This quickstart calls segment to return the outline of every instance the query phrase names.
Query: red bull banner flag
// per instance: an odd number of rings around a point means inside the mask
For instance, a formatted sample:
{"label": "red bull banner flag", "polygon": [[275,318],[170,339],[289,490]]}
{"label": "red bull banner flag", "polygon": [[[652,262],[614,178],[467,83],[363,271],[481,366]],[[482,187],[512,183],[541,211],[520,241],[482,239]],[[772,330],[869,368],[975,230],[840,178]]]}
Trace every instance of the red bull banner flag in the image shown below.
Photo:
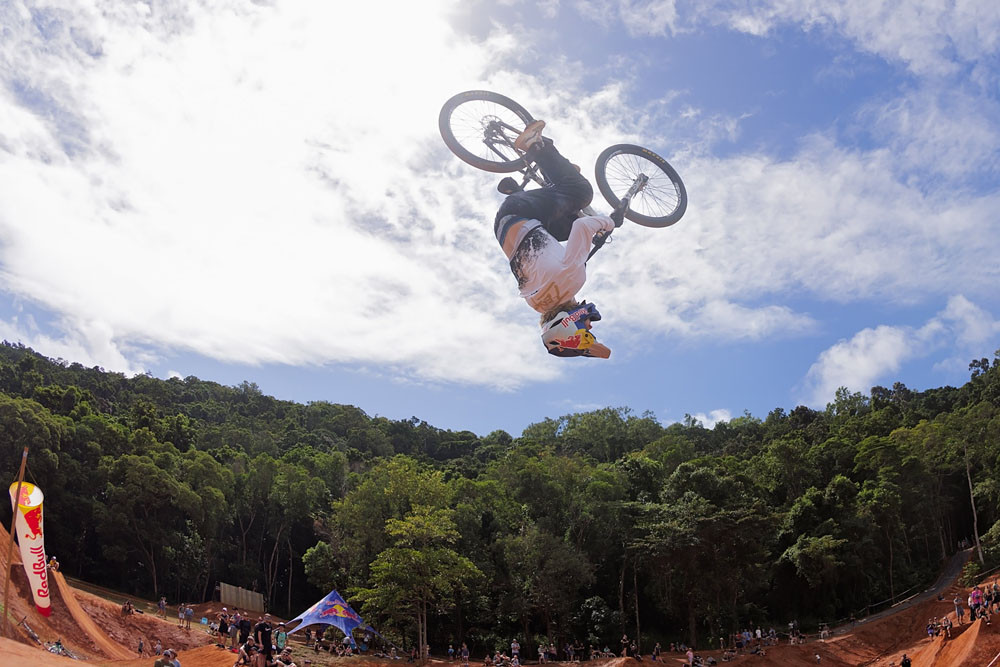
{"label": "red bull banner flag", "polygon": [[14,515],[13,529],[16,535],[22,562],[30,584],[34,601],[39,612],[47,617],[51,611],[44,545],[42,510],[43,498],[42,491],[35,485],[25,482],[21,484],[20,497],[16,499],[18,483],[14,482],[9,489]]}
{"label": "red bull banner flag", "polygon": [[350,635],[351,631],[364,623],[360,616],[350,607],[337,591],[333,590],[325,597],[313,605],[307,610],[291,621],[287,625],[300,622],[289,634],[293,633],[304,627],[316,624],[332,625],[340,629],[346,635]]}

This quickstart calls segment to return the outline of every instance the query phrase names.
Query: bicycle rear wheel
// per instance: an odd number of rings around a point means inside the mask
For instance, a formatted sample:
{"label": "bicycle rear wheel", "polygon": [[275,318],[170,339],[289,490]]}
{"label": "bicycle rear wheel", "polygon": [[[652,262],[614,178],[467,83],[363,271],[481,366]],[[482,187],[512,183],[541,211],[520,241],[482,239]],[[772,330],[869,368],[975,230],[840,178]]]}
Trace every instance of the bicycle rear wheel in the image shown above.
{"label": "bicycle rear wheel", "polygon": [[518,171],[526,166],[522,154],[513,148],[514,141],[533,118],[523,107],[508,97],[490,91],[474,90],[456,94],[445,103],[439,115],[439,128],[445,143],[456,156],[470,165],[489,172],[502,173]]}
{"label": "bicycle rear wheel", "polygon": [[686,190],[678,174],[668,162],[650,150],[632,144],[618,144],[605,149],[598,157],[595,169],[598,188],[612,207],[617,207],[636,182],[644,176],[648,179],[638,192],[633,195],[625,217],[640,225],[650,227],[667,227],[677,222],[686,211],[687,201]]}

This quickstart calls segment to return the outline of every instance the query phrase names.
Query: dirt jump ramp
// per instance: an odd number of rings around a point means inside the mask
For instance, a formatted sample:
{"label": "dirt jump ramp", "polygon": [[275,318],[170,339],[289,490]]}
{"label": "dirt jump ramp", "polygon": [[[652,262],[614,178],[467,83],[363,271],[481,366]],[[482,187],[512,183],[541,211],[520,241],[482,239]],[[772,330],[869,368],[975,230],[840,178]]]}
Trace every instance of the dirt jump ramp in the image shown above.
{"label": "dirt jump ramp", "polygon": [[976,645],[982,624],[982,620],[978,619],[956,636],[949,640],[943,635],[938,636],[928,645],[912,656],[913,667],[945,667],[965,664]]}
{"label": "dirt jump ramp", "polygon": [[108,637],[104,632],[84,610],[80,605],[72,589],[66,581],[61,572],[50,572],[50,578],[56,585],[67,610],[78,625],[108,657],[117,660],[127,660],[135,658],[135,654]]}

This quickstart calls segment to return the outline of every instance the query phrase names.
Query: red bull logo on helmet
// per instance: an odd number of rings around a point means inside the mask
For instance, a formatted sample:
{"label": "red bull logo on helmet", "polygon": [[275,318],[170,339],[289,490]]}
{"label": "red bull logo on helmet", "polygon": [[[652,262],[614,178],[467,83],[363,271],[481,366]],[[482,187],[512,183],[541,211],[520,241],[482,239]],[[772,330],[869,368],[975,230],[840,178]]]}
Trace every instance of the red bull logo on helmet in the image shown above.
{"label": "red bull logo on helmet", "polygon": [[549,342],[549,345],[556,344],[560,347],[571,349],[586,349],[593,345],[596,339],[590,332],[583,330],[579,330],[576,335],[571,336],[567,338],[558,338]]}

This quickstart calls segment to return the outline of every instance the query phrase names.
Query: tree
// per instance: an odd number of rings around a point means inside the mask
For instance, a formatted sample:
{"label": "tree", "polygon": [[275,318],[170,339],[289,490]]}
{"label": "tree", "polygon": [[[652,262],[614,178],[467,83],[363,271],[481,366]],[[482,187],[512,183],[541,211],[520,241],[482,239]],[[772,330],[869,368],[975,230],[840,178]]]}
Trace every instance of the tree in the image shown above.
{"label": "tree", "polygon": [[402,519],[388,519],[386,529],[393,545],[379,553],[371,565],[371,587],[358,587],[353,590],[354,598],[362,603],[366,613],[397,618],[402,614],[412,614],[417,626],[417,642],[421,655],[427,643],[428,609],[445,610],[453,604],[457,595],[482,576],[472,561],[452,548],[459,537],[452,516],[454,510],[418,505]]}
{"label": "tree", "polygon": [[131,554],[137,553],[149,575],[154,595],[159,595],[159,557],[165,545],[181,551],[187,519],[200,516],[200,499],[186,484],[156,465],[148,456],[127,455],[108,463],[107,477],[108,482],[102,493],[103,508],[98,519],[98,531],[105,542],[105,553],[112,561],[125,562]]}
{"label": "tree", "polygon": [[527,527],[519,534],[507,540],[504,545],[504,558],[510,578],[508,588],[512,595],[522,601],[525,617],[533,613],[542,620],[548,640],[553,641],[555,626],[563,627],[575,606],[577,592],[593,582],[593,569],[584,554],[580,553],[573,545],[542,530],[536,524]]}

